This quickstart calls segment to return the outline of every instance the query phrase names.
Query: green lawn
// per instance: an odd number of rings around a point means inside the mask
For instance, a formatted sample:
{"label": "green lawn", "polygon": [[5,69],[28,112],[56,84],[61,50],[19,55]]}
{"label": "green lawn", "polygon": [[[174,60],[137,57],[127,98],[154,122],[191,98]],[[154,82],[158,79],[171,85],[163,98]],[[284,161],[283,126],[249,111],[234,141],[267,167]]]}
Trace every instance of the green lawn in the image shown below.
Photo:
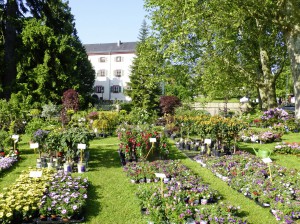
{"label": "green lawn", "polygon": [[[118,147],[118,141],[116,137],[91,140],[90,149],[90,159],[87,172],[80,174],[74,173],[74,175],[81,175],[88,178],[90,182],[89,196],[85,214],[86,223],[97,224],[108,224],[112,223],[119,224],[128,223],[132,224],[147,223],[147,219],[141,215],[139,202],[134,193],[139,185],[131,184],[122,169],[117,151]],[[248,221],[255,224],[276,223],[275,218],[270,214],[269,209],[260,207],[256,203],[233,190],[224,182],[217,178],[209,171],[190,159],[184,154],[173,147],[171,154],[171,159],[180,159],[187,166],[202,177],[205,182],[209,183],[211,187],[219,191],[224,198],[221,200],[227,201],[235,205],[240,205],[244,215],[248,217]],[[35,166],[35,161],[38,155],[33,153],[33,149],[29,149],[29,139],[25,136],[19,146],[21,153],[21,160],[16,166],[0,175],[0,188],[9,187],[15,180],[23,169]],[[295,156],[272,155],[272,159],[276,162],[282,165],[293,168],[300,168],[299,162],[300,158]],[[285,141],[296,141],[300,134],[290,134],[283,137]],[[273,148],[275,144],[255,144],[255,148]],[[239,147],[251,151],[252,145],[240,142]]]}

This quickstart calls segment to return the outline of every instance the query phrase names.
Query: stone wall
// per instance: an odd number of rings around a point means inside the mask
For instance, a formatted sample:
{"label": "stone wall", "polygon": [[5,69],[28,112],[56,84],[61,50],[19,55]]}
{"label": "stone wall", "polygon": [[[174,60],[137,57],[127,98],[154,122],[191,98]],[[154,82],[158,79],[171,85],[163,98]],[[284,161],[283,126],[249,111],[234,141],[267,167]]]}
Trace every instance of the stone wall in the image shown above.
{"label": "stone wall", "polygon": [[[192,107],[193,108],[197,110],[204,110],[208,111],[211,115],[214,115],[219,114],[220,111],[224,111],[225,105],[225,103],[205,103],[207,104],[199,103],[195,103],[191,105]],[[241,112],[246,110],[249,105],[248,103],[227,103],[227,110],[228,112],[233,111],[236,113],[241,113]]]}

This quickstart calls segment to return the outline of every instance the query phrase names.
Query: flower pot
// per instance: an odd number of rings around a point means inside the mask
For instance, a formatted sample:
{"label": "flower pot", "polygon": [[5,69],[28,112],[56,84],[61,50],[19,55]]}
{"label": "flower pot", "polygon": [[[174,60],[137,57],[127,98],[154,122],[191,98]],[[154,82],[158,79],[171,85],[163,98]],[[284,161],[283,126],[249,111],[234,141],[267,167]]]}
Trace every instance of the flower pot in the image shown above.
{"label": "flower pot", "polygon": [[78,163],[77,165],[78,169],[78,173],[82,173],[86,171],[86,168],[84,163]]}
{"label": "flower pot", "polygon": [[202,205],[206,205],[208,203],[208,199],[201,199],[201,203]]}
{"label": "flower pot", "polygon": [[54,165],[52,162],[48,162],[47,165],[48,169],[52,169]]}
{"label": "flower pot", "polygon": [[57,219],[57,215],[53,214],[51,214],[51,219],[52,221],[56,221]]}
{"label": "flower pot", "polygon": [[71,172],[72,168],[71,170],[71,164],[67,163],[65,163],[64,166],[64,172],[69,173],[67,172]]}
{"label": "flower pot", "polygon": [[40,215],[40,220],[42,221],[46,221],[47,219],[46,215]]}

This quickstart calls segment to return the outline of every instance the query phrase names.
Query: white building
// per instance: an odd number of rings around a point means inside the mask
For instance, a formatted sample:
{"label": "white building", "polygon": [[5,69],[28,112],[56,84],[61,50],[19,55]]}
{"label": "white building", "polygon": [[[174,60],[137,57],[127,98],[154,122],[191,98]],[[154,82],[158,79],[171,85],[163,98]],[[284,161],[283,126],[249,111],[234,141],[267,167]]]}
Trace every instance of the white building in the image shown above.
{"label": "white building", "polygon": [[89,59],[96,73],[95,76],[95,92],[94,96],[97,96],[99,100],[120,101],[130,101],[131,99],[123,94],[123,90],[127,88],[127,84],[130,80],[131,67],[133,59],[135,55],[136,42],[123,42],[119,41],[116,43],[92,44],[88,44],[84,45]]}

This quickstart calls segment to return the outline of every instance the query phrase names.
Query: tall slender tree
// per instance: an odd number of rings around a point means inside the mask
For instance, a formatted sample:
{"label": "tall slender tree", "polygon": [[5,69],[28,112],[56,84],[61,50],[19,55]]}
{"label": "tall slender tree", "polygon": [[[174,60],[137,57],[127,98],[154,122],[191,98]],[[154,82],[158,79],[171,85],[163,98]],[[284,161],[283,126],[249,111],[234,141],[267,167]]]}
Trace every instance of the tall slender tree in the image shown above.
{"label": "tall slender tree", "polygon": [[148,30],[147,25],[144,20],[139,34],[139,41],[136,48],[136,56],[133,61],[129,85],[128,83],[129,88],[125,93],[131,97],[134,106],[148,110],[150,112],[158,109],[159,103],[159,97],[161,93],[161,89],[159,83],[159,77],[160,73],[159,66],[163,61],[161,56],[158,51],[153,38],[148,37]]}

